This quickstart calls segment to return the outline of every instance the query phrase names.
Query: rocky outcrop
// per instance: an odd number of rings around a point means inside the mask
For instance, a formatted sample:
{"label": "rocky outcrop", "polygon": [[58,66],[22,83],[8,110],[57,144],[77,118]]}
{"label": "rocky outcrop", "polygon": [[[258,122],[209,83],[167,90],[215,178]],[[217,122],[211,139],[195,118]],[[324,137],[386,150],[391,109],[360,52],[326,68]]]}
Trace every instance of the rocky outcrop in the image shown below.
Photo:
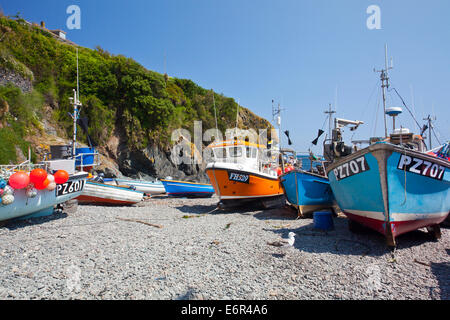
{"label": "rocky outcrop", "polygon": [[16,72],[7,70],[3,68],[0,68],[0,86],[4,86],[8,84],[12,84],[16,86],[21,89],[23,93],[28,93],[32,91],[32,81]]}
{"label": "rocky outcrop", "polygon": [[209,182],[208,178],[204,171],[205,165],[185,165],[187,164],[175,165],[170,159],[170,152],[161,150],[158,146],[152,145],[143,150],[133,151],[122,151],[118,159],[119,170],[126,176],[134,178],[150,180],[155,178],[162,179],[169,177],[171,177],[176,180],[180,180],[202,182]]}

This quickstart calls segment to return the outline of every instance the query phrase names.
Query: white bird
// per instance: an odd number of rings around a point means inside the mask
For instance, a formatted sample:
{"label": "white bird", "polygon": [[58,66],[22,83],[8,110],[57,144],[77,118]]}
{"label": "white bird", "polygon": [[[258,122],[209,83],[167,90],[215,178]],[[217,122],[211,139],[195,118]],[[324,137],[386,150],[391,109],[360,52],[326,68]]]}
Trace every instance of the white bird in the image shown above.
{"label": "white bird", "polygon": [[273,246],[282,247],[291,247],[294,245],[295,239],[296,234],[293,232],[289,232],[288,237],[288,239],[283,239],[273,242],[268,242],[266,243]]}

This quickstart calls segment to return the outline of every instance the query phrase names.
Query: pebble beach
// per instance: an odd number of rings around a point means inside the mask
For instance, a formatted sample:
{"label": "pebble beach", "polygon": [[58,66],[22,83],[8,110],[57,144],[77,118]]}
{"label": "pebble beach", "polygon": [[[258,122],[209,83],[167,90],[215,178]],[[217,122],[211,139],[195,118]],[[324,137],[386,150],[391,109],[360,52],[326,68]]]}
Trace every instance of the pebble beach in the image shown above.
{"label": "pebble beach", "polygon": [[[444,300],[450,299],[450,229],[442,227],[442,238],[435,242],[426,231],[421,229],[398,237],[398,246],[394,251],[387,247],[382,236],[369,230],[353,233],[349,231],[346,216],[340,215],[334,218],[334,230],[326,232],[314,229],[313,219],[296,219],[296,212],[289,207],[267,210],[249,208],[217,210],[218,197],[207,199],[195,199],[151,198],[133,207],[115,207],[80,205],[75,212],[61,212],[51,216],[11,222],[0,228],[0,299],[114,299],[203,300],[244,299],[260,300],[401,299]],[[271,246],[267,243],[287,236],[290,231],[296,233],[294,247],[282,248]]]}

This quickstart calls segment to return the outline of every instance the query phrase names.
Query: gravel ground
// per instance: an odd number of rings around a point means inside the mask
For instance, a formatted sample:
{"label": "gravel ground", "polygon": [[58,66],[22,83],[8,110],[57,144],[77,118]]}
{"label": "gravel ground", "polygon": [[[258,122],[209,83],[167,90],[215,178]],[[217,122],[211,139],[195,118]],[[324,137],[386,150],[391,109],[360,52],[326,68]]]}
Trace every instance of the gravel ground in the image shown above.
{"label": "gravel ground", "polygon": [[[218,199],[174,199],[162,198],[148,200],[135,207],[79,206],[75,213],[60,213],[52,216],[10,223],[0,229],[0,299],[293,299],[450,299],[450,229],[442,228],[442,238],[437,242],[432,240],[424,229],[398,237],[398,248],[393,252],[387,248],[381,235],[371,231],[352,233],[348,230],[346,217],[340,216],[334,219],[335,230],[327,233],[313,230],[313,219],[295,220],[295,213],[288,208],[262,211],[254,208],[224,211],[214,210]],[[294,247],[286,249],[276,248],[266,243],[286,236],[291,231],[298,233]]]}

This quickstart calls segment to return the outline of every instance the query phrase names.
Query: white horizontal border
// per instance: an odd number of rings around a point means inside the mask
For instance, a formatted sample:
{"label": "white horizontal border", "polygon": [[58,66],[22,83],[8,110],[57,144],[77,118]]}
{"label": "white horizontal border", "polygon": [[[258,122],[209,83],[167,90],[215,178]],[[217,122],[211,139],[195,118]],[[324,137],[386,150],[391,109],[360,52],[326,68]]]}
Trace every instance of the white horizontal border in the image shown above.
{"label": "white horizontal border", "polygon": [[391,215],[393,219],[393,221],[404,221],[421,220],[433,218],[438,218],[447,216],[450,213],[447,211],[448,212],[443,212],[423,213],[391,213]]}
{"label": "white horizontal border", "polygon": [[[390,214],[391,220],[396,222],[409,221],[419,220],[444,217],[450,213],[448,212],[444,212],[422,213],[402,213],[394,212]],[[344,212],[347,212],[356,215],[373,219],[383,221],[385,221],[385,217],[383,212],[368,211],[352,210],[345,210],[344,208]]]}
{"label": "white horizontal border", "polygon": [[346,212],[356,215],[364,217],[382,221],[386,221],[385,220],[384,212],[369,211],[353,210],[344,209],[343,211]]}

